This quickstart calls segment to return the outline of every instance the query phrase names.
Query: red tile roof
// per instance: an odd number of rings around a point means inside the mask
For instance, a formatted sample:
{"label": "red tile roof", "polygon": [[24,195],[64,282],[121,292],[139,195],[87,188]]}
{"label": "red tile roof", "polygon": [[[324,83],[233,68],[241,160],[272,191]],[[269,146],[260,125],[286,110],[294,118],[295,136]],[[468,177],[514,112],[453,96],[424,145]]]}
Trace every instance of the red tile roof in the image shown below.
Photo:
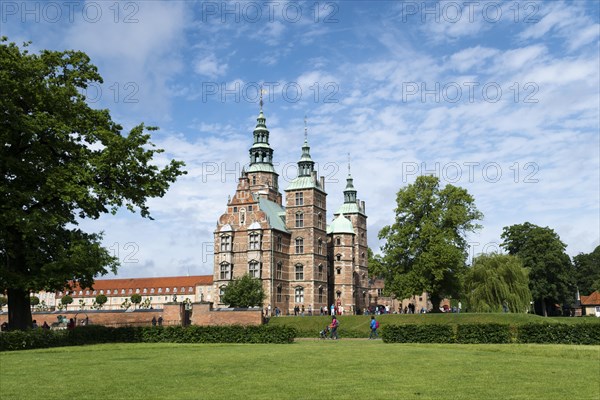
{"label": "red tile roof", "polygon": [[591,294],[592,295],[586,296],[580,296],[582,306],[583,305],[600,305],[600,292],[596,291]]}
{"label": "red tile roof", "polygon": [[[94,296],[102,291],[108,295],[118,295],[122,289],[125,289],[127,294],[129,289],[135,290],[140,288],[140,294],[147,294],[141,293],[143,289],[147,289],[149,295],[151,289],[156,289],[155,294],[158,288],[164,289],[168,288],[172,289],[177,287],[178,291],[184,286],[187,293],[189,287],[201,286],[212,285],[213,279],[213,275],[204,275],[202,276],[189,276],[167,277],[143,278],[110,279],[102,280],[96,280],[89,295],[86,295],[86,291],[90,288],[82,288],[78,285],[74,285],[73,289],[69,292],[76,292],[72,294],[77,297],[81,296],[85,297],[90,296]],[[83,291],[82,295],[77,294],[81,290]],[[109,289],[111,293],[106,293]]]}

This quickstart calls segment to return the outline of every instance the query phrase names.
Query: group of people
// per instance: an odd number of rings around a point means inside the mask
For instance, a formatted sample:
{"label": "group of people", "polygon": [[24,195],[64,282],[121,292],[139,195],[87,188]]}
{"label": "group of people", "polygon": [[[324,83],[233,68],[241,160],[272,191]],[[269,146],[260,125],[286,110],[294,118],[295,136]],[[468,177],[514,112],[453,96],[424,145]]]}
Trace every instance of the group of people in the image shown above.
{"label": "group of people", "polygon": [[163,320],[162,316],[159,316],[158,320],[154,315],[151,321],[153,327],[154,326],[162,326],[163,322]]}
{"label": "group of people", "polygon": [[[320,333],[320,339],[326,339],[328,338],[333,339],[339,339],[338,335],[337,330],[339,326],[339,320],[333,314],[331,323],[324,329]],[[379,329],[379,323],[374,316],[371,316],[370,325],[370,329],[369,340],[373,340],[379,338],[377,330]]]}

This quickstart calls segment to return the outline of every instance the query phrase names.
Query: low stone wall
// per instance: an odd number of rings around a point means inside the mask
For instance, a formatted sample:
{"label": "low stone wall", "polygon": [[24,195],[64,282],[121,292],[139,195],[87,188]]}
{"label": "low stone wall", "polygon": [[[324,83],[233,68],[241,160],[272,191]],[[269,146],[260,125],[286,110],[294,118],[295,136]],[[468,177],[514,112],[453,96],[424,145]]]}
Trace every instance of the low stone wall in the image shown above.
{"label": "low stone wall", "polygon": [[[159,319],[161,316],[163,319],[163,325],[181,325],[181,318],[176,318],[170,310],[166,309],[145,309],[132,311],[118,310],[96,310],[74,311],[40,312],[32,312],[32,318],[41,327],[45,321],[50,326],[57,327],[58,322],[58,316],[62,316],[66,317],[67,321],[72,318],[76,321],[77,326],[88,324],[100,325],[117,327],[120,326],[150,326],[153,318]],[[0,324],[8,321],[8,312],[0,313]],[[58,326],[60,328],[66,326],[63,324]]]}
{"label": "low stone wall", "polygon": [[263,321],[262,309],[212,309],[212,303],[192,303],[192,314],[190,319],[192,325],[206,326],[225,325],[261,325]]}

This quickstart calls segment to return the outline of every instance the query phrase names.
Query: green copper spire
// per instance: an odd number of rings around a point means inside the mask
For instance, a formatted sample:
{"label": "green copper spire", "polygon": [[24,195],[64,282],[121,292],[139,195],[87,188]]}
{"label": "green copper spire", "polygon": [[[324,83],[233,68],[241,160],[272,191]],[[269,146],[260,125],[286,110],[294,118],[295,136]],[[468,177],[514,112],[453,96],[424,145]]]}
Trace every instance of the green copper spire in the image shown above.
{"label": "green copper spire", "polygon": [[302,147],[302,154],[300,159],[298,163],[298,172],[299,170],[298,177],[306,176],[310,176],[314,170],[314,162],[310,155],[310,147],[308,143],[307,136],[307,120],[305,115],[304,124],[305,122],[305,136],[304,143]]}
{"label": "green copper spire", "polygon": [[260,101],[260,109],[256,126],[253,132],[253,136],[254,142],[249,151],[250,157],[250,165],[248,172],[264,171],[271,172],[275,172],[272,162],[273,160],[273,150],[269,144],[269,131],[266,125],[266,120],[262,108],[263,104],[262,95],[262,90],[261,88]]}
{"label": "green copper spire", "polygon": [[347,182],[346,187],[344,191],[344,203],[356,203],[357,196],[357,192],[353,185],[353,179],[351,175],[350,166],[350,156],[348,153],[348,171]]}

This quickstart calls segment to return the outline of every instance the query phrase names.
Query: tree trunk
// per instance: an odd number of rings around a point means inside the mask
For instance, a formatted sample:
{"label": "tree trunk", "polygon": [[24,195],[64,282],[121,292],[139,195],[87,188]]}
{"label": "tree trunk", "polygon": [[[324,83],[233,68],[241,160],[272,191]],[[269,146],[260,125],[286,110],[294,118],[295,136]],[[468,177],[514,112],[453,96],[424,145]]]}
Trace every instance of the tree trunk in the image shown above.
{"label": "tree trunk", "polygon": [[441,313],[440,308],[439,306],[441,301],[441,297],[438,295],[434,295],[430,294],[429,297],[432,304],[432,313]]}
{"label": "tree trunk", "polygon": [[9,330],[24,330],[32,328],[32,318],[29,291],[21,289],[7,289],[8,301],[8,312]]}
{"label": "tree trunk", "polygon": [[542,313],[544,317],[546,317],[548,316],[547,313],[546,300],[544,299],[542,299],[541,303],[542,309]]}

